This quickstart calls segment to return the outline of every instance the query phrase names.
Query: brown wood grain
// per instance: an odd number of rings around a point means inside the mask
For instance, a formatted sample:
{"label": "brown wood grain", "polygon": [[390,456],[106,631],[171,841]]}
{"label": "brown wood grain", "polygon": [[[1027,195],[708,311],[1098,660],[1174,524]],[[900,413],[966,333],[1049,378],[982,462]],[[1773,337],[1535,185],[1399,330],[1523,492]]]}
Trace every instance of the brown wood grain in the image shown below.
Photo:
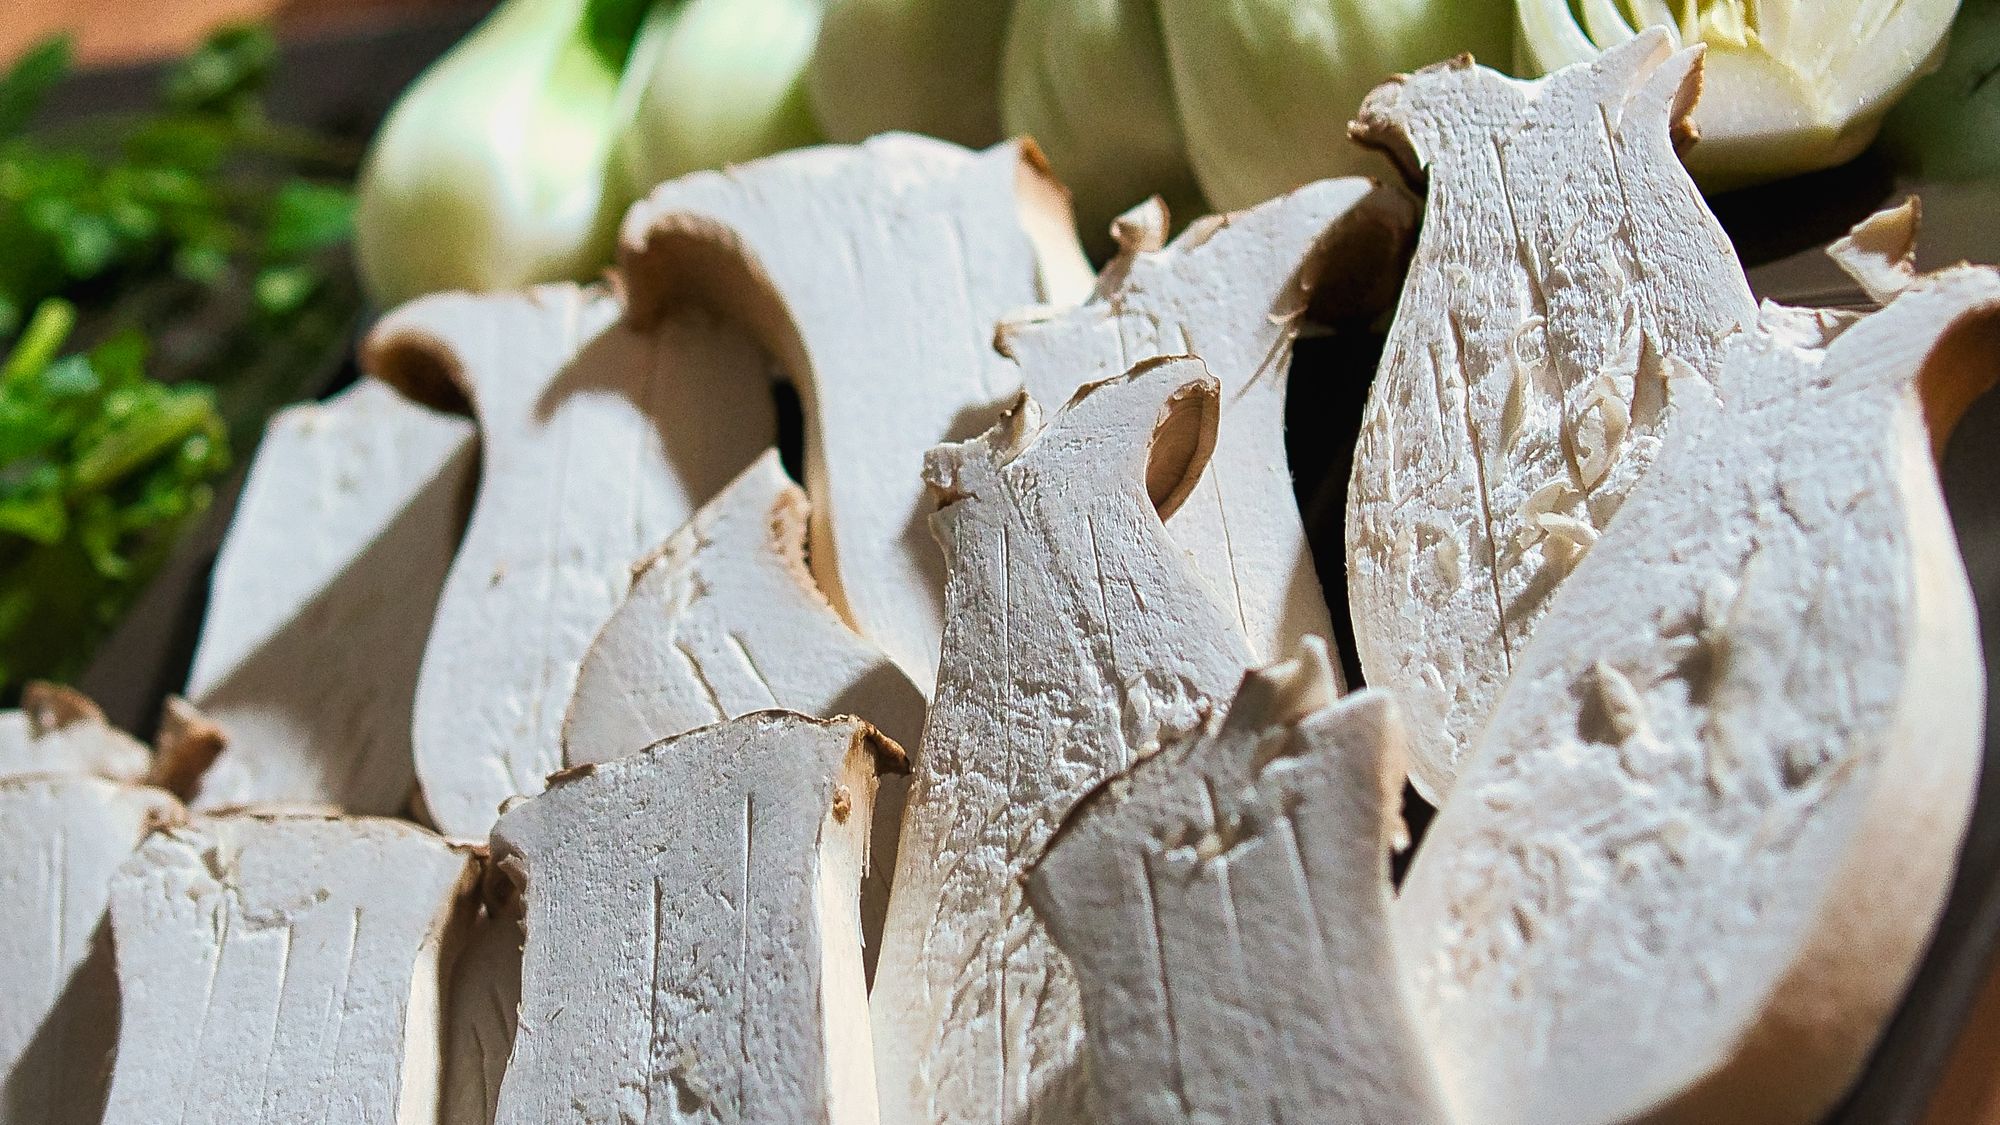
{"label": "brown wood grain", "polygon": [[1989,976],[1968,1021],[1958,1039],[1922,1125],[2000,1125],[2000,971]]}
{"label": "brown wood grain", "polygon": [[285,33],[314,33],[379,20],[397,13],[450,6],[453,0],[5,0],[0,3],[0,61],[10,61],[23,49],[57,31],[73,35],[79,61],[85,65],[130,62],[184,53],[212,29],[223,24],[249,20],[273,20]]}

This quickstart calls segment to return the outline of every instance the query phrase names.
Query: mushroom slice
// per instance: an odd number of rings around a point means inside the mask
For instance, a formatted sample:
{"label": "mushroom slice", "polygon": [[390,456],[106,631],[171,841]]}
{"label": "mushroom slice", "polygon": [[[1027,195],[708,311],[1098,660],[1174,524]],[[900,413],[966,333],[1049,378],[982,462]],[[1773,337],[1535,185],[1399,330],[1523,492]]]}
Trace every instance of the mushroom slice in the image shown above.
{"label": "mushroom slice", "polygon": [[1756,306],[1730,244],[1675,156],[1699,83],[1699,49],[1674,53],[1657,28],[1600,58],[1534,83],[1518,82],[1460,59],[1385,83],[1365,100],[1353,129],[1357,139],[1386,148],[1413,177],[1428,176],[1430,202],[1356,448],[1346,524],[1350,606],[1366,682],[1391,689],[1409,713],[1415,784],[1433,802],[1442,800],[1555,590],[1611,520],[1653,458],[1691,374],[1712,381],[1726,337],[1755,323]]}
{"label": "mushroom slice", "polygon": [[165,701],[156,734],[153,766],[146,779],[148,784],[167,790],[185,801],[200,788],[202,779],[227,746],[227,737],[221,729],[184,699],[170,695]]}
{"label": "mushroom slice", "polygon": [[805,565],[807,498],[786,476],[774,451],[767,451],[637,568],[630,591],[591,644],[583,662],[564,727],[566,765],[573,767],[610,761],[698,727],[759,710],[778,708],[815,716],[862,714],[894,741],[914,743],[920,733],[925,700],[882,652],[848,627],[819,591]]}
{"label": "mushroom slice", "polygon": [[335,1125],[437,1121],[440,1062],[440,992],[448,945],[469,907],[477,868],[474,855],[417,826],[387,819],[238,814],[202,817],[151,836],[112,881],[111,914],[122,1009],[106,1123],[322,1121]]}
{"label": "mushroom slice", "polygon": [[1161,522],[1194,488],[1217,435],[1221,389],[1195,359],[1152,360],[1124,376],[1085,387],[1044,428],[1031,398],[982,437],[931,452],[925,474],[944,504],[933,520],[949,573],[941,675],[909,793],[881,958],[871,996],[883,1118],[891,1123],[1069,1119],[1084,1102],[1081,1011],[1072,972],[1023,901],[1020,879],[1072,802],[1103,778],[1200,723],[1249,665],[1248,645]]}
{"label": "mushroom slice", "polygon": [[377,326],[364,349],[368,368],[415,399],[469,409],[477,420],[481,446],[479,487],[469,526],[443,586],[416,687],[413,726],[415,768],[427,813],[446,835],[483,841],[506,798],[537,792],[561,763],[561,720],[589,641],[629,585],[631,562],[655,547],[774,439],[773,410],[764,376],[768,363],[745,334],[697,312],[662,321],[642,333],[617,322],[620,302],[601,291],[570,286],[547,286],[516,294],[431,296],[402,307]]}
{"label": "mushroom slice", "polygon": [[1406,978],[1390,936],[1389,852],[1405,831],[1400,814],[1405,736],[1390,696],[1371,690],[1338,701],[1323,642],[1308,637],[1300,658],[1247,674],[1227,715],[1163,748],[1092,791],[1067,816],[1028,880],[1028,899],[1076,970],[1083,998],[1097,1120],[1113,1125],[1177,1121],[1311,1121],[1356,1125],[1444,1123],[1449,1119],[1428,1046],[1418,1035]]}
{"label": "mushroom slice", "polygon": [[705,727],[618,760],[557,775],[546,792],[511,807],[495,829],[495,855],[521,882],[527,914],[519,1033],[502,1083],[498,1123],[651,1120],[660,1112],[719,1121],[874,1122],[876,1116],[857,902],[877,770],[902,768],[902,751],[857,719],[819,720],[768,710]]}
{"label": "mushroom slice", "polygon": [[0,778],[0,836],[9,842],[0,853],[0,900],[7,902],[7,921],[0,930],[0,1076],[0,1123],[7,1125],[97,1125],[102,1120],[111,1058],[117,1033],[119,1005],[109,928],[104,917],[114,873],[152,828],[179,819],[181,806],[164,791],[96,777],[53,775]]}
{"label": "mushroom slice", "polygon": [[1017,361],[1028,393],[1041,402],[1063,402],[1080,386],[1122,373],[1139,360],[1162,355],[1196,354],[1221,384],[1223,407],[1216,448],[1199,487],[1166,524],[1237,621],[1256,655],[1291,651],[1303,636],[1330,633],[1327,607],[1307,546],[1286,461],[1284,418],[1292,345],[1311,299],[1347,314],[1371,315],[1385,309],[1415,220],[1406,196],[1357,179],[1322,181],[1243,212],[1200,220],[1172,244],[1162,246],[1168,216],[1158,200],[1131,211],[1114,226],[1121,247],[1088,303],[1001,325],[998,346]]}
{"label": "mushroom slice", "polygon": [[1941,434],[2000,367],[2000,271],[1960,266],[1913,283],[1886,308],[1838,332],[1780,309],[1726,348],[1715,405],[1670,432],[1658,461],[1564,588],[1525,653],[1468,771],[1432,826],[1403,887],[1396,920],[1454,1101],[1465,1120],[1491,1123],[1817,1121],[1856,1075],[1907,986],[1948,892],[1981,761],[1984,681],[1972,599],[1935,476],[1926,421]]}
{"label": "mushroom slice", "polygon": [[805,486],[812,500],[811,565],[819,584],[847,620],[890,655],[921,690],[931,690],[941,628],[943,572],[924,526],[923,453],[934,444],[978,432],[1014,394],[1019,379],[992,347],[994,325],[1010,311],[1040,303],[1073,304],[1088,293],[1091,275],[1074,235],[1065,195],[1030,147],[1010,143],[982,152],[908,135],[886,135],[857,146],[812,148],[668,182],[627,213],[619,258],[631,322],[644,329],[673,307],[706,304],[750,325],[798,387],[807,417]]}
{"label": "mushroom slice", "polygon": [[65,686],[36,681],[24,686],[19,710],[0,711],[0,778],[51,773],[92,775],[115,780],[137,781],[146,777],[152,767],[152,755],[145,746],[110,724],[95,703],[86,695]]}
{"label": "mushroom slice", "polygon": [[489,1125],[495,1118],[503,1075],[514,1040],[521,997],[523,906],[516,883],[489,862],[481,879],[481,908],[451,966],[445,1002],[442,1125]]}
{"label": "mushroom slice", "polygon": [[365,380],[324,403],[296,406],[276,414],[265,431],[215,567],[208,606],[186,693],[195,707],[228,736],[228,745],[195,783],[192,804],[199,809],[272,801],[317,802],[364,814],[396,814],[407,808],[414,784],[411,744],[412,700],[423,649],[444,577],[463,528],[477,450],[466,422],[412,405],[375,380]]}
{"label": "mushroom slice", "polygon": [[[808,502],[770,450],[638,568],[630,592],[602,629],[584,659],[564,727],[566,761],[571,767],[606,761],[715,721],[774,707],[820,717],[847,714],[864,716],[899,745],[915,745],[922,729],[926,699],[887,656],[846,624],[819,590],[804,560]],[[871,974],[887,902],[904,799],[904,774],[885,777],[875,803],[874,852],[863,882],[863,923]]]}

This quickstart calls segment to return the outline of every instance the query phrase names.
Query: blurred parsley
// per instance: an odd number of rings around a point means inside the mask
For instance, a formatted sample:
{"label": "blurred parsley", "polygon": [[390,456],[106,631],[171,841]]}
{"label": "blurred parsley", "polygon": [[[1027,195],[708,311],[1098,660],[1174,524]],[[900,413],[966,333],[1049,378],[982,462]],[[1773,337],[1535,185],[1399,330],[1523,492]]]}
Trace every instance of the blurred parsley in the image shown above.
{"label": "blurred parsley", "polygon": [[308,383],[345,344],[359,301],[344,255],[351,224],[355,148],[268,119],[262,95],[278,58],[275,42],[262,26],[223,28],[164,76],[157,110],[35,127],[37,111],[70,67],[70,45],[58,37],[29,50],[0,79],[0,517],[0,693],[11,696],[24,678],[73,676],[164,560],[179,534],[206,509],[234,445],[248,448],[271,410],[317,388]]}
{"label": "blurred parsley", "polygon": [[212,482],[229,464],[228,442],[210,389],[197,384],[165,385],[145,377],[146,344],[135,332],[117,334],[85,353],[58,355],[75,323],[75,308],[59,297],[41,303],[0,371],[0,679],[13,684],[28,676],[67,673],[87,650],[87,639],[101,634],[123,612],[137,583],[155,570],[182,530],[206,509],[212,497]]}

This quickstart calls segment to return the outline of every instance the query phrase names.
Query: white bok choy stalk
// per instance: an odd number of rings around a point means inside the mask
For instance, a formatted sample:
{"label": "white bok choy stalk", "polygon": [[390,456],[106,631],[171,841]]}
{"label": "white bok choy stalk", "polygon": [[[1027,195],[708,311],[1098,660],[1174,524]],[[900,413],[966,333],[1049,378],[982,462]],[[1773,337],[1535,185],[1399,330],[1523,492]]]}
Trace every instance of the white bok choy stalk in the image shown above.
{"label": "white bok choy stalk", "polygon": [[612,190],[629,199],[641,198],[659,183],[696,170],[725,166],[819,140],[805,85],[805,73],[821,23],[822,0],[689,0],[685,3],[655,3],[642,24],[625,73],[620,96],[621,131],[614,150]]}
{"label": "white bok choy stalk", "polygon": [[828,0],[808,79],[812,103],[819,124],[831,140],[852,143],[891,129],[918,132],[972,147],[984,147],[1001,139],[996,83],[1012,0]]}
{"label": "white bok choy stalk", "polygon": [[1110,250],[1109,226],[1118,215],[1152,195],[1162,196],[1172,216],[1184,222],[1205,210],[1190,168],[1164,52],[1157,0],[1015,0],[1001,72],[1001,120],[1007,134],[1032,136],[1060,179],[1070,187],[1079,228],[1093,254],[1102,256]]}
{"label": "white bok choy stalk", "polygon": [[1651,26],[1667,27],[1679,44],[1706,44],[1703,92],[1692,117],[1700,138],[1685,159],[1705,189],[1724,189],[1839,164],[1858,154],[1874,137],[1886,111],[1913,82],[1935,64],[1959,0],[1517,0],[1516,67],[1527,77],[1593,58]]}
{"label": "white bok choy stalk", "polygon": [[1193,171],[1209,202],[1219,210],[1239,210],[1321,178],[1346,174],[1383,175],[1390,169],[1379,157],[1349,142],[1346,129],[1364,97],[1383,79],[1467,52],[1491,66],[1509,57],[1510,5],[1502,0],[1158,0],[1173,85]]}
{"label": "white bok choy stalk", "polygon": [[358,186],[356,245],[359,269],[371,298],[384,307],[420,294],[445,289],[490,290],[591,275],[605,263],[622,200],[605,198],[606,167],[614,136],[622,49],[602,35],[584,0],[506,0],[471,35],[431,67],[400,99],[372,144]]}

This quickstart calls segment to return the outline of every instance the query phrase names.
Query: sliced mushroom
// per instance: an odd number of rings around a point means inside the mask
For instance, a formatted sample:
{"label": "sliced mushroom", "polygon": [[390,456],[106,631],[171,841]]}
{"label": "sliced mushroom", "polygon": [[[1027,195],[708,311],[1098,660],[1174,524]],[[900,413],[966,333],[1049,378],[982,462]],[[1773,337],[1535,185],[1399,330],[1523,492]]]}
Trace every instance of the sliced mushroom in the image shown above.
{"label": "sliced mushroom", "polygon": [[364,814],[398,814],[408,807],[414,784],[411,744],[412,701],[423,650],[445,574],[463,528],[477,450],[466,422],[411,405],[379,382],[367,379],[323,404],[297,405],[272,417],[214,567],[210,596],[186,694],[195,707],[228,736],[228,745],[205,771],[188,778],[196,809],[277,801],[321,803]]}
{"label": "sliced mushroom", "polygon": [[1076,971],[1083,999],[1096,1118],[1111,1125],[1182,1121],[1442,1124],[1450,1119],[1428,1045],[1418,1033],[1406,977],[1390,935],[1389,852],[1404,831],[1400,810],[1406,737],[1388,695],[1372,690],[1338,700],[1323,644],[1313,638],[1298,659],[1247,674],[1228,713],[1110,779],[1077,803],[1032,871],[1027,896]]}
{"label": "sliced mushroom", "polygon": [[932,687],[942,624],[943,573],[926,530],[922,454],[935,443],[978,432],[1014,394],[1019,380],[991,346],[995,322],[1012,310],[1039,303],[1074,304],[1088,292],[1091,274],[1075,239],[1065,196],[1031,148],[1009,143],[978,154],[942,141],[888,134],[857,146],[812,148],[666,183],[627,213],[619,265],[629,299],[628,319],[643,330],[672,308],[701,303],[750,325],[796,384],[807,414],[805,485],[812,501],[811,567],[830,600],[863,635],[882,647],[922,691]]}
{"label": "sliced mushroom", "polygon": [[[916,745],[922,729],[926,699],[886,655],[847,625],[820,592],[804,560],[809,507],[804,493],[787,478],[774,451],[759,459],[637,570],[631,591],[599,633],[584,660],[564,727],[566,764],[574,766],[604,762],[718,720],[774,707],[813,716],[860,715],[900,745]],[[874,845],[863,883],[863,926],[871,974],[879,944],[904,801],[904,774],[886,776],[875,804]]]}
{"label": "sliced mushroom", "polygon": [[0,852],[0,901],[7,903],[6,922],[0,925],[0,1122],[9,1125],[99,1125],[104,1111],[111,1058],[119,1022],[119,1000],[106,913],[113,874],[149,832],[182,816],[179,804],[164,791],[73,773],[0,778],[0,836],[9,842]]}
{"label": "sliced mushroom", "polygon": [[1557,587],[1589,551],[1655,455],[1689,375],[1712,381],[1727,337],[1755,323],[1756,306],[1730,244],[1674,155],[1699,87],[1699,50],[1675,53],[1657,28],[1600,57],[1531,84],[1512,80],[1462,58],[1389,82],[1366,99],[1354,128],[1357,139],[1386,148],[1430,192],[1423,228],[1356,447],[1347,518],[1348,593],[1366,682],[1391,689],[1410,713],[1414,782],[1432,800],[1443,799]]}
{"label": "sliced mushroom", "polygon": [[878,769],[901,769],[902,752],[858,719],[817,720],[769,710],[699,729],[624,758],[559,774],[546,792],[511,807],[495,829],[495,855],[521,881],[527,914],[520,1028],[503,1081],[497,1121],[505,1125],[684,1118],[729,1121],[868,1123],[877,1119],[857,902]]}
{"label": "sliced mushroom", "polygon": [[450,967],[445,1005],[441,1125],[491,1125],[495,1118],[503,1076],[515,1037],[522,990],[523,907],[517,885],[494,865],[488,864],[481,880],[481,907]]}
{"label": "sliced mushroom", "polygon": [[227,746],[227,737],[221,729],[184,699],[170,695],[165,702],[155,740],[153,766],[146,779],[147,783],[166,790],[186,801],[199,789],[202,779]]}
{"label": "sliced mushroom", "polygon": [[566,765],[573,767],[610,761],[703,725],[776,707],[814,716],[861,714],[899,744],[914,744],[921,731],[925,700],[881,651],[847,626],[817,587],[805,566],[806,497],[786,476],[773,450],[757,460],[636,569],[630,591],[597,635],[583,661],[564,727]]}
{"label": "sliced mushroom", "polygon": [[950,574],[941,673],[910,790],[881,957],[871,998],[883,1120],[892,1123],[1067,1119],[1081,1110],[1087,1084],[1079,1063],[1081,1012],[1073,974],[1022,900],[1020,878],[1074,800],[1103,778],[1200,723],[1248,666],[1247,643],[1162,523],[1194,489],[1217,433],[1221,389],[1196,360],[1154,360],[1118,378],[1084,387],[1044,428],[1031,398],[981,438],[932,451],[925,475],[944,503],[932,521]]}
{"label": "sliced mushroom", "polygon": [[1168,215],[1158,200],[1131,211],[1114,227],[1121,247],[1086,304],[1004,323],[997,344],[1018,363],[1027,392],[1040,402],[1063,402],[1082,385],[1121,374],[1141,360],[1166,355],[1195,354],[1221,384],[1223,406],[1216,449],[1196,491],[1166,524],[1235,618],[1257,655],[1291,651],[1304,635],[1330,632],[1325,600],[1305,540],[1286,457],[1283,421],[1293,341],[1314,295],[1332,311],[1365,316],[1385,309],[1415,220],[1406,195],[1350,178],[1321,182],[1243,212],[1200,220],[1170,245],[1163,245]]}
{"label": "sliced mushroom", "polygon": [[87,696],[71,688],[43,682],[31,682],[24,686],[19,710],[0,711],[0,778],[44,774],[81,774],[126,781],[139,781],[152,769],[152,755],[145,746],[108,723],[99,707]]}
{"label": "sliced mushroom", "polygon": [[467,851],[415,825],[387,819],[235,814],[198,818],[150,836],[112,881],[111,912],[121,1003],[116,1059],[105,1123],[319,1121],[335,1125],[437,1121],[441,1059],[440,996],[448,949],[468,911],[477,865]]}
{"label": "sliced mushroom", "polygon": [[1911,978],[1947,895],[1982,756],[1983,674],[1973,604],[1931,462],[1932,432],[1942,433],[2000,371],[2000,271],[1960,266],[1914,283],[1887,308],[1847,327],[1773,308],[1763,327],[1732,339],[1720,364],[1720,405],[1689,395],[1656,463],[1551,606],[1457,789],[1430,830],[1403,887],[1396,927],[1411,956],[1423,1012],[1463,1119],[1484,1122],[1808,1122],[1818,1120],[1855,1077]]}
{"label": "sliced mushroom", "polygon": [[629,584],[630,564],[662,541],[774,439],[765,359],[746,335],[701,313],[683,314],[638,332],[618,322],[620,302],[600,290],[548,285],[522,294],[429,296],[402,307],[375,328],[364,355],[369,369],[415,399],[470,409],[481,435],[480,481],[472,517],[442,590],[416,687],[413,728],[415,765],[426,811],[446,835],[483,841],[506,798],[537,792],[561,763],[561,721],[586,647]]}

